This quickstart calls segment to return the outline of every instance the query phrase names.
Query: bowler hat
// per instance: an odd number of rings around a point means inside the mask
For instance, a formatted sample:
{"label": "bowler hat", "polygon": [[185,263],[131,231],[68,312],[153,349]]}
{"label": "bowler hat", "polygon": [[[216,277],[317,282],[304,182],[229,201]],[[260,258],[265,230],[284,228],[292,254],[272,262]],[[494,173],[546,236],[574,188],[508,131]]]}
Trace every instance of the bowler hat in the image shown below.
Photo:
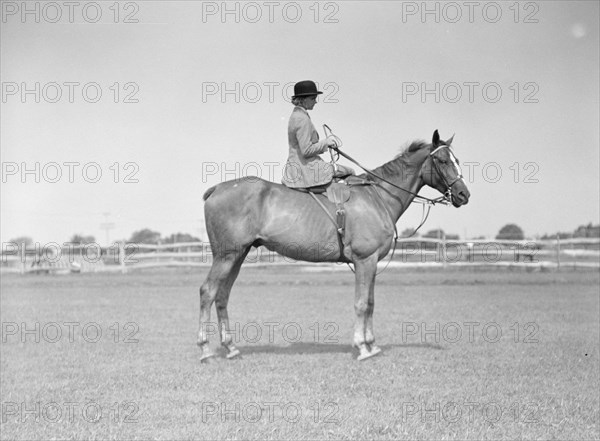
{"label": "bowler hat", "polygon": [[294,95],[292,98],[308,96],[322,94],[323,92],[317,90],[317,86],[314,82],[309,80],[299,82],[294,85]]}

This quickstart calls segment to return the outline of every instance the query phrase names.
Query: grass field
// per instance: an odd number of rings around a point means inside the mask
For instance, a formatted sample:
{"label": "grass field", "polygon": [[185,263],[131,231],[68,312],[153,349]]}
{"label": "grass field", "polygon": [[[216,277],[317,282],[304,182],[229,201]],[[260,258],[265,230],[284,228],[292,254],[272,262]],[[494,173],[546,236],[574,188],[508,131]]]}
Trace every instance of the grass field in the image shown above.
{"label": "grass field", "polygon": [[374,323],[377,341],[384,351],[381,356],[358,363],[350,346],[353,322],[353,275],[349,272],[306,272],[293,265],[285,267],[243,268],[232,293],[229,310],[243,356],[237,360],[218,359],[215,364],[201,365],[196,341],[199,287],[208,269],[147,271],[128,274],[87,274],[64,276],[3,276],[1,299],[2,342],[1,351],[1,439],[536,439],[600,439],[599,430],[599,272],[528,272],[455,270],[409,271],[390,269],[378,277]]}

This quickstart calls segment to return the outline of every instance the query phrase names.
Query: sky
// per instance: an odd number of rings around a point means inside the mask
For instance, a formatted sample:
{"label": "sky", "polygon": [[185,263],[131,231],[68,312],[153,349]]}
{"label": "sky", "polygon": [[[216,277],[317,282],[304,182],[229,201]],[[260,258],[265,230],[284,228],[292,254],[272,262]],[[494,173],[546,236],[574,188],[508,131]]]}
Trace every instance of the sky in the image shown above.
{"label": "sky", "polygon": [[[465,237],[494,237],[503,225],[516,222],[530,239],[545,233],[574,230],[578,225],[600,222],[599,2],[393,2],[389,1],[297,2],[243,2],[148,1],[126,2],[78,2],[71,9],[62,2],[2,2],[0,73],[2,85],[0,124],[1,200],[0,236],[3,242],[26,235],[38,242],[67,242],[74,233],[95,236],[99,243],[130,238],[134,231],[149,227],[165,236],[178,232],[204,236],[202,195],[212,184],[252,174],[279,183],[288,152],[287,127],[293,83],[310,78],[324,91],[310,116],[322,135],[321,125],[327,123],[343,141],[343,150],[370,168],[391,160],[412,139],[430,139],[437,128],[444,140],[456,133],[453,144],[472,197],[465,207],[434,207],[422,232],[437,228]],[[418,226],[422,208],[415,204],[399,219],[398,230]],[[422,189],[423,196],[438,196],[433,189]]]}

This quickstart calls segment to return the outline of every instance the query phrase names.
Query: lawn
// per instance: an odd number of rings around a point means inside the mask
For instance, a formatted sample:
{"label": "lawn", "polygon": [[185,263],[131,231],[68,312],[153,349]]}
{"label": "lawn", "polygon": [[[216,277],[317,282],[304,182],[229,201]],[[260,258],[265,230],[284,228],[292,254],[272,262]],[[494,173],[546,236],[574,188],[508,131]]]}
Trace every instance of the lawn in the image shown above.
{"label": "lawn", "polygon": [[353,320],[353,275],[348,271],[307,272],[299,265],[261,267],[246,266],[233,289],[229,310],[242,358],[235,360],[218,359],[215,364],[201,365],[196,341],[199,287],[208,269],[139,271],[128,274],[104,274],[3,276],[1,299],[2,342],[1,349],[1,439],[462,439],[599,439],[599,294],[600,280],[598,271],[546,272],[453,269],[413,270],[389,269],[378,277],[374,323],[377,341],[384,351],[381,356],[358,363],[351,347]]}

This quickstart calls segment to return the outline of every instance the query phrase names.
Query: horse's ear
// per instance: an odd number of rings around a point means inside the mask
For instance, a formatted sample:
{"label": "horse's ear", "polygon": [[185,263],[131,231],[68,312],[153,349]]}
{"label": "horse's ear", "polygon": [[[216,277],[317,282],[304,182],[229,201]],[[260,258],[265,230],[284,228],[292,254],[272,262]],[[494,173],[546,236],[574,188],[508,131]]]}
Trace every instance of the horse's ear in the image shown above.
{"label": "horse's ear", "polygon": [[445,142],[446,145],[450,146],[452,142],[455,135],[454,133],[451,138],[450,138],[446,141]]}
{"label": "horse's ear", "polygon": [[434,132],[433,136],[432,141],[433,146],[436,147],[439,145],[440,141],[440,137],[437,128]]}

